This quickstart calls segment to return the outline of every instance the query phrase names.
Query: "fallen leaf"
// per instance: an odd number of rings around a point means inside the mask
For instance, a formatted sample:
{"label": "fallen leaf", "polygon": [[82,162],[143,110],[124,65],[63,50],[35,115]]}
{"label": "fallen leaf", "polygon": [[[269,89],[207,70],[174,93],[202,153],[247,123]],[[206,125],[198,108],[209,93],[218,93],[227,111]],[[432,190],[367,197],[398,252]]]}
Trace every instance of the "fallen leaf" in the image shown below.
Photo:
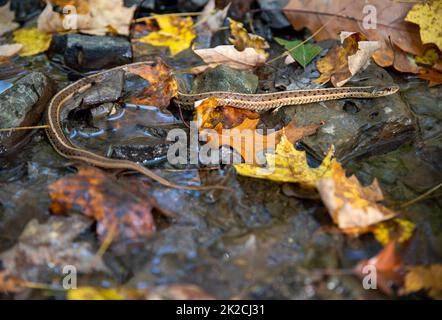
{"label": "fallen leaf", "polygon": [[206,63],[206,65],[193,68],[191,73],[200,73],[209,68],[213,68],[221,64],[223,64],[235,69],[242,70],[248,70],[264,64],[267,58],[265,54],[259,53],[253,48],[247,48],[242,51],[238,51],[233,45],[221,45],[214,48],[204,49],[198,49],[193,51]]}
{"label": "fallen leaf", "polygon": [[363,228],[391,218],[397,215],[393,211],[378,203],[379,201],[383,200],[383,194],[376,180],[369,186],[363,187],[355,176],[347,178],[344,169],[337,161],[331,163],[329,174],[323,177],[316,182],[316,186],[320,194],[322,201],[327,208],[333,220],[341,229],[354,228]]}
{"label": "fallen leaf", "polygon": [[282,45],[290,54],[293,59],[288,61],[289,63],[295,61],[305,68],[323,49],[319,46],[311,43],[307,43],[300,45],[303,41],[297,40],[288,41],[277,37],[276,36],[275,40],[278,44]]}
{"label": "fallen leaf", "polygon": [[266,40],[262,37],[257,35],[251,34],[244,28],[243,24],[239,22],[229,18],[230,26],[230,31],[232,36],[229,40],[235,47],[237,50],[242,51],[248,48],[253,48],[260,54],[264,54],[267,58],[268,54],[264,51],[270,47]]}
{"label": "fallen leaf", "polygon": [[430,43],[434,43],[441,51],[442,49],[442,2],[437,0],[427,3],[423,3],[415,4],[411,10],[410,10],[404,20],[419,25],[420,29],[420,35],[421,39],[424,44]]}
{"label": "fallen leaf", "polygon": [[40,31],[36,28],[32,28],[28,29],[20,29],[13,32],[13,41],[23,46],[19,54],[21,56],[30,56],[38,54],[46,51],[49,49],[52,39],[51,35]]}
{"label": "fallen leaf", "polygon": [[158,107],[163,108],[167,107],[170,103],[171,98],[177,94],[178,87],[174,76],[171,69],[160,59],[157,59],[155,63],[151,65],[149,64],[144,64],[136,66],[130,66],[127,68],[127,72],[135,74],[148,81],[148,85],[145,86],[145,89],[142,94],[130,98],[131,103]]}
{"label": "fallen leaf", "polygon": [[358,71],[365,69],[369,62],[370,56],[380,47],[377,41],[366,41],[366,37],[359,33],[345,32],[341,32],[341,39],[342,47],[335,47],[330,50],[325,57],[317,62],[317,67],[321,74],[319,78],[314,80],[314,82],[322,84],[326,83],[330,80],[335,87],[341,87],[355,75]]}
{"label": "fallen leaf", "polygon": [[[50,197],[52,201],[50,208],[53,214],[64,214],[72,210],[78,211],[97,221],[97,233],[102,241],[116,227],[116,232],[112,239],[134,239],[148,237],[155,231],[156,227],[152,213],[153,209],[159,209],[153,199],[147,193],[149,188],[137,179],[128,180],[124,183],[94,167],[84,167],[76,174],[62,178],[50,184],[48,188]],[[162,210],[158,211],[167,215],[169,213]]]}
{"label": "fallen leaf", "polygon": [[280,141],[277,145],[275,154],[269,153],[266,154],[267,165],[264,167],[248,164],[233,164],[238,174],[251,177],[270,180],[278,182],[288,182],[297,183],[306,188],[314,188],[317,181],[330,171],[330,167],[335,161],[333,158],[333,148],[331,148],[319,167],[315,168],[309,167],[305,152],[296,150],[285,134],[282,134]]}
{"label": "fallen leaf", "polygon": [[438,49],[436,48],[430,48],[425,51],[425,52],[423,56],[416,56],[415,59],[416,63],[422,64],[424,65],[431,66],[438,62],[442,57]]}
{"label": "fallen leaf", "polygon": [[442,72],[439,72],[434,69],[424,69],[419,73],[418,77],[422,79],[430,81],[429,82],[429,87],[432,87],[437,85],[442,84]]}
{"label": "fallen leaf", "polygon": [[434,264],[427,266],[415,266],[408,269],[405,276],[403,293],[408,294],[419,291],[424,290],[428,293],[429,296],[433,298],[438,300],[442,300],[442,264]]}
{"label": "fallen leaf", "polygon": [[402,284],[403,278],[402,272],[403,270],[403,261],[396,251],[396,246],[395,242],[391,242],[386,246],[375,256],[367,260],[360,261],[353,269],[356,275],[357,275],[363,279],[370,274],[370,270],[365,269],[368,265],[374,268],[376,278],[376,287],[388,295],[393,295],[392,285],[396,285],[398,286]]}
{"label": "fallen leaf", "polygon": [[343,30],[351,32],[359,32],[365,35],[368,41],[379,41],[380,49],[373,54],[373,58],[377,64],[383,67],[394,66],[394,48],[391,44],[395,45],[401,50],[414,55],[422,55],[424,50],[420,39],[418,26],[404,21],[405,16],[414,4],[391,0],[373,0],[368,3],[362,1],[346,0],[336,1],[320,0],[316,1],[298,0],[290,0],[284,8],[284,12],[296,30],[307,27],[311,32],[315,32],[322,28],[314,37],[318,41],[330,39],[339,39],[339,33]]}
{"label": "fallen leaf", "polygon": [[21,44],[7,44],[5,45],[0,45],[0,60],[5,59],[12,57],[18,53],[23,47],[23,45]]}
{"label": "fallen leaf", "polygon": [[58,0],[55,4],[63,8],[68,5],[73,6],[77,12],[66,12],[66,15],[56,12],[49,1],[38,19],[38,26],[39,30],[49,33],[62,32],[73,30],[92,35],[105,35],[108,33],[113,33],[128,36],[130,25],[132,21],[136,6],[128,7],[124,7],[124,0],[117,0],[113,1],[103,0],[76,1],[64,0]]}
{"label": "fallen leaf", "polygon": [[149,34],[136,40],[136,41],[150,44],[156,46],[165,46],[169,48],[172,56],[173,56],[184,50],[188,49],[196,36],[196,34],[193,28],[193,22],[191,17],[184,18],[175,16],[167,16],[155,15],[157,23],[158,23],[160,30]]}
{"label": "fallen leaf", "polygon": [[85,287],[80,287],[76,289],[67,290],[67,298],[70,300],[213,300],[214,298],[198,286],[190,284],[171,284],[147,289],[138,289],[122,287],[113,288]]}
{"label": "fallen leaf", "polygon": [[93,271],[100,271],[107,272],[109,271],[100,258],[98,260],[91,244],[87,242],[74,241],[79,235],[90,227],[92,223],[90,220],[80,216],[73,216],[71,217],[51,217],[45,222],[40,224],[36,219],[32,220],[27,224],[19,238],[17,243],[10,249],[4,252],[0,255],[0,259],[8,275],[14,276],[27,281],[38,282],[50,272],[54,272],[60,275],[64,266],[69,265],[74,265],[79,273],[90,273]]}
{"label": "fallen leaf", "polygon": [[395,242],[400,244],[405,242],[409,240],[413,234],[416,226],[412,222],[402,219],[396,218],[394,219],[376,224],[371,227],[371,231],[378,242],[385,246],[394,241]]}
{"label": "fallen leaf", "polygon": [[230,7],[230,2],[223,10],[216,9],[215,0],[210,0],[206,5],[202,11],[195,24],[196,31],[197,35],[197,39],[195,43],[197,49],[210,47],[211,42],[213,34],[221,28],[226,17]]}
{"label": "fallen leaf", "polygon": [[18,28],[19,24],[15,22],[14,21],[15,17],[15,13],[11,10],[10,11],[10,6],[9,2],[5,4],[6,5],[0,7],[0,36],[1,36],[6,33],[14,30]]}
{"label": "fallen leaf", "polygon": [[16,278],[9,275],[4,271],[0,271],[0,293],[4,293],[8,292],[12,293],[13,292],[17,292],[21,290],[20,283]]}

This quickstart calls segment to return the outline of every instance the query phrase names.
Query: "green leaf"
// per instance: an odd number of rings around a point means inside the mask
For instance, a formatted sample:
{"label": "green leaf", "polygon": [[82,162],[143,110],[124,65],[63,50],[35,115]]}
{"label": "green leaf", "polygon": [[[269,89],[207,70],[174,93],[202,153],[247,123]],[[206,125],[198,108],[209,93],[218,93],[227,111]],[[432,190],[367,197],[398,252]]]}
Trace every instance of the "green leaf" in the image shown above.
{"label": "green leaf", "polygon": [[[319,46],[311,43],[307,43],[300,45],[303,41],[297,40],[290,41],[279,38],[275,38],[276,42],[281,45],[288,51],[295,61],[296,61],[305,68],[307,64],[311,62],[323,49]],[[292,49],[296,47],[296,49]]]}

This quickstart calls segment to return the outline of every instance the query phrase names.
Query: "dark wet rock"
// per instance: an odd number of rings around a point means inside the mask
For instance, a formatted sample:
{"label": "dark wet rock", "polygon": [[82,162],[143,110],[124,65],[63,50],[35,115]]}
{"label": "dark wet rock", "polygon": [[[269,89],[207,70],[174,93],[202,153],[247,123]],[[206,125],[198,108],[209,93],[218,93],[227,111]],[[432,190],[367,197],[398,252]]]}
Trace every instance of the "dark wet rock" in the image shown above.
{"label": "dark wet rock", "polygon": [[[415,124],[409,109],[399,93],[390,96],[373,99],[347,99],[283,108],[283,112],[293,118],[300,127],[311,123],[326,122],[315,135],[306,138],[302,141],[310,152],[318,159],[322,158],[331,145],[335,146],[337,158],[341,161],[347,161],[353,158],[369,154],[381,154],[395,149],[403,143],[414,137],[415,131]],[[361,74],[360,79],[366,79],[357,82],[348,84],[348,86],[387,85],[392,83],[392,79],[386,71],[374,65],[372,65]]]}
{"label": "dark wet rock", "polygon": [[442,172],[442,164],[440,160],[442,157],[442,115],[440,110],[442,110],[442,86],[437,86],[429,89],[426,83],[422,83],[404,91],[403,96],[412,110],[413,114],[417,121],[418,129],[418,137],[419,139],[417,144],[418,150],[418,154],[422,160],[428,163],[436,169]]}
{"label": "dark wet rock", "polygon": [[287,27],[291,25],[283,13],[282,8],[287,4],[288,0],[258,0],[259,5],[263,9],[262,16],[263,20],[266,21],[269,26],[273,28],[283,28]]}
{"label": "dark wet rock", "polygon": [[194,12],[199,11],[206,5],[209,0],[178,0],[178,6],[180,10],[180,11],[189,12]]}
{"label": "dark wet rock", "polygon": [[158,143],[154,145],[138,144],[130,144],[116,145],[112,147],[112,153],[111,157],[113,158],[129,160],[147,165],[155,164],[166,160],[167,152],[169,144]]}
{"label": "dark wet rock", "polygon": [[59,54],[63,56],[65,64],[69,67],[82,72],[109,68],[133,62],[132,61],[132,50],[130,42],[125,38],[121,37],[101,36],[92,36],[76,34],[70,34],[66,35],[56,35],[50,50],[52,55]]}
{"label": "dark wet rock", "polygon": [[196,93],[212,91],[223,91],[247,93],[254,93],[258,85],[258,77],[254,74],[250,72],[233,69],[224,65],[220,65],[212,69],[209,69],[196,77],[193,82],[191,92]]}
{"label": "dark wet rock", "polygon": [[[18,80],[12,87],[5,91],[0,96],[0,127],[5,128],[25,126],[31,126],[38,123],[50,99],[55,92],[55,86],[51,79],[42,73],[37,72],[33,72]],[[29,135],[29,131],[11,131],[0,133],[0,155],[4,154],[10,151],[20,143],[23,139]]]}
{"label": "dark wet rock", "polygon": [[134,5],[135,5],[139,8],[137,9],[140,10],[144,12],[149,12],[154,10],[155,6],[155,0],[124,0],[124,4],[126,7],[130,7]]}
{"label": "dark wet rock", "polygon": [[15,20],[19,22],[23,22],[27,21],[36,16],[40,14],[43,9],[45,5],[44,2],[37,0],[11,0],[10,7],[15,13]]}

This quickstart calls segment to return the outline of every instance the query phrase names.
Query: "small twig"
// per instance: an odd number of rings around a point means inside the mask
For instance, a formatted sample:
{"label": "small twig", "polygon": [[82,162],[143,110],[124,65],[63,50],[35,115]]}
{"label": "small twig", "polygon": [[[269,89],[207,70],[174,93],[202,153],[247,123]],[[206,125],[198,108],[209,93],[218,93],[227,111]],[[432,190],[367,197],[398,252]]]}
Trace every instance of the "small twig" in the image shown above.
{"label": "small twig", "polygon": [[419,196],[412,200],[406,202],[400,205],[400,208],[404,208],[413,204],[423,199],[441,187],[442,187],[442,182],[437,185]]}
{"label": "small twig", "polygon": [[40,125],[38,126],[26,126],[22,127],[6,128],[0,128],[0,132],[11,131],[27,130],[40,129],[46,129],[50,127],[47,125]]}
{"label": "small twig", "polygon": [[190,129],[190,125],[186,122],[183,116],[182,110],[180,105],[178,103],[178,106],[180,118],[183,123],[186,127]]}

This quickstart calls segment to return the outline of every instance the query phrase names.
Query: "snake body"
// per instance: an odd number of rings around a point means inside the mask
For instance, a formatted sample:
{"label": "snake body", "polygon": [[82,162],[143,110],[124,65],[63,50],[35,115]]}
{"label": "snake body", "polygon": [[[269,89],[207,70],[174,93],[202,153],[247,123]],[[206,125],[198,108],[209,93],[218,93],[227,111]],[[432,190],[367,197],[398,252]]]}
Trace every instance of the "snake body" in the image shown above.
{"label": "snake body", "polygon": [[[199,186],[179,185],[171,182],[139,164],[132,161],[108,158],[80,148],[71,143],[62,129],[60,116],[67,102],[74,94],[83,92],[90,88],[96,83],[101,81],[107,72],[118,70],[125,70],[129,67],[152,63],[153,62],[146,61],[118,67],[92,75],[79,80],[69,85],[57,93],[50,102],[46,110],[44,118],[47,125],[46,134],[51,144],[59,155],[72,160],[79,160],[101,168],[108,169],[134,170],[168,187],[197,190],[218,188],[215,186]],[[398,86],[382,87],[354,87],[290,91],[261,94],[246,94],[226,92],[210,92],[198,94],[177,93],[176,102],[186,108],[191,108],[196,101],[215,96],[219,105],[228,105],[239,108],[260,112],[288,105],[304,104],[314,102],[347,98],[373,98],[394,93],[398,90]],[[226,187],[218,187],[224,189]]]}

